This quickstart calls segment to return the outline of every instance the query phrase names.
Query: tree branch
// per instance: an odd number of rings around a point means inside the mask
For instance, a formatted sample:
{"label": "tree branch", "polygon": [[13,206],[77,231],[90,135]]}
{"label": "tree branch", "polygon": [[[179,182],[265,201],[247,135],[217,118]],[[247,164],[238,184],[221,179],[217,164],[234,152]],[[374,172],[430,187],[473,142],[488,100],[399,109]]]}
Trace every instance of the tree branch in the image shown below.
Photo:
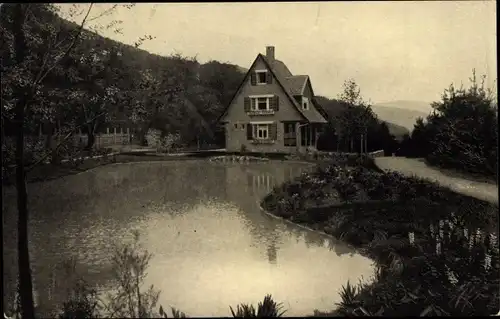
{"label": "tree branch", "polygon": [[103,16],[108,14],[118,7],[117,3],[116,5],[115,3],[112,7],[104,11],[100,14],[96,16],[89,19],[88,18],[88,22],[94,21],[95,20]]}
{"label": "tree branch", "polygon": [[39,74],[35,79],[34,83],[33,84],[33,89],[47,76],[50,71],[52,71],[63,58],[67,57],[76,44],[77,40],[81,34],[81,33],[93,6],[93,3],[91,3],[84,18],[81,23],[76,34],[73,38],[71,43],[61,57],[55,61],[51,67],[49,67],[43,74],[43,69],[41,69]]}

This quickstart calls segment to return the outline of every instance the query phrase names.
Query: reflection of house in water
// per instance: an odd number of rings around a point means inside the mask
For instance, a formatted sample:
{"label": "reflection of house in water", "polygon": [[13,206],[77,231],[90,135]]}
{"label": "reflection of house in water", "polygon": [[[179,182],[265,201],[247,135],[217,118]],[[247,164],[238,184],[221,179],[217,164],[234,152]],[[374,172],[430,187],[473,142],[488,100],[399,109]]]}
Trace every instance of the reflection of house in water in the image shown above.
{"label": "reflection of house in water", "polygon": [[259,205],[262,198],[266,195],[271,192],[274,187],[279,185],[292,177],[297,176],[302,170],[300,166],[285,165],[281,164],[275,165],[267,164],[231,165],[226,166],[226,189],[227,199],[240,207],[243,211],[241,215],[245,222],[253,241],[252,245],[261,248],[268,261],[272,265],[277,265],[278,253],[280,246],[280,241],[282,234],[277,231],[277,227],[283,223],[261,212]]}
{"label": "reflection of house in water", "polygon": [[252,180],[252,188],[253,192],[259,194],[263,192],[270,193],[274,187],[276,183],[274,177],[268,173],[261,173],[263,174],[250,175]]}

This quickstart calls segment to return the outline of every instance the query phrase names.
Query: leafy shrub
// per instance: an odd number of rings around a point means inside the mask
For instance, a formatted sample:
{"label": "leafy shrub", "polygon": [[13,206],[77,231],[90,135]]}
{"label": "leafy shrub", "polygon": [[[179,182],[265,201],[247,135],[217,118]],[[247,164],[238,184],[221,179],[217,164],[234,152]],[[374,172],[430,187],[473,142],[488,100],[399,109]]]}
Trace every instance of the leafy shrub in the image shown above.
{"label": "leafy shrub", "polygon": [[159,141],[159,145],[157,149],[160,152],[166,153],[170,152],[173,148],[181,139],[181,138],[179,134],[175,134],[167,133],[167,134],[162,136]]}
{"label": "leafy shrub", "polygon": [[151,255],[141,247],[139,240],[139,234],[134,231],[134,238],[132,243],[117,245],[112,256],[112,268],[114,276],[114,285],[104,300],[98,297],[95,290],[88,287],[84,281],[80,281],[63,305],[62,311],[59,318],[99,318],[103,316],[113,318],[137,318],[158,317],[158,315],[154,310],[159,297],[160,292],[155,290],[151,285],[147,291],[141,291],[141,289]]}
{"label": "leafy shrub", "polygon": [[157,148],[159,145],[160,144],[161,132],[160,130],[150,128],[147,132],[145,136],[145,138],[146,142],[149,147],[153,147]]}

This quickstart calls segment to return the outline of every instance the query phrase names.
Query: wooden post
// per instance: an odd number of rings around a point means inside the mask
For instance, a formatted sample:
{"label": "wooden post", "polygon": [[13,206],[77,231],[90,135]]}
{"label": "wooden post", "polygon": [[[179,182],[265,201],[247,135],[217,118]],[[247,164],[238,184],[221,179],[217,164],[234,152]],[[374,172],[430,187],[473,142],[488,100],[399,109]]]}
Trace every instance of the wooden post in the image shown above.
{"label": "wooden post", "polygon": [[299,131],[300,129],[300,124],[301,123],[298,122],[294,123],[295,127],[296,147],[296,152],[299,153],[300,151],[301,136]]}
{"label": "wooden post", "polygon": [[107,127],[106,130],[106,134],[109,135],[110,134],[109,131],[109,127]]}
{"label": "wooden post", "polygon": [[365,131],[364,145],[364,149],[366,153],[368,153],[367,142],[367,132]]}
{"label": "wooden post", "polygon": [[363,147],[364,143],[363,138],[364,137],[363,134],[360,134],[360,154],[363,154]]}
{"label": "wooden post", "polygon": [[310,124],[308,125],[309,139],[309,146],[312,146],[313,144],[313,139],[312,124]]}
{"label": "wooden post", "polygon": [[116,139],[117,131],[116,127],[114,127],[113,142],[115,145],[116,143]]}
{"label": "wooden post", "polygon": [[314,129],[314,135],[313,133],[314,139],[314,147],[317,151],[317,146],[319,137],[320,135],[318,131],[320,130],[316,127]]}

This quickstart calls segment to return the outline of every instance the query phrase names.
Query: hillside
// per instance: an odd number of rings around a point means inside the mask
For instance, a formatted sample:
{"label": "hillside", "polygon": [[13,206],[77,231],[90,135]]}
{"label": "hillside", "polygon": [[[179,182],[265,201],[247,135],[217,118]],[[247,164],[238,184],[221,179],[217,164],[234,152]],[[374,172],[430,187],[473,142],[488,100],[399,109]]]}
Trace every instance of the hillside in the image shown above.
{"label": "hillside", "polygon": [[[102,98],[103,94],[98,96],[95,92],[101,92],[106,88],[113,87],[118,93],[113,104],[98,103],[88,104],[87,114],[106,112],[110,117],[101,117],[95,121],[96,132],[105,130],[107,126],[127,126],[136,129],[140,136],[149,128],[156,128],[168,133],[178,133],[181,138],[180,144],[193,144],[204,138],[201,142],[214,143],[215,123],[239,85],[244,75],[243,68],[232,64],[213,61],[201,64],[194,58],[180,55],[162,56],[99,35],[91,31],[84,29],[80,39],[71,52],[48,76],[44,89],[48,103],[43,105],[62,105],[46,112],[55,117],[43,121],[37,120],[36,126],[42,125],[47,132],[57,130],[61,125],[63,117],[74,119],[80,118],[81,102],[71,94],[78,86],[83,94],[87,94],[87,100]],[[35,61],[27,67],[32,70],[44,59],[45,51],[43,39],[54,33],[61,31],[60,38],[76,31],[77,25],[54,14],[48,5],[38,4],[32,7],[32,11],[36,12],[37,19],[27,19],[30,61]],[[1,54],[2,59],[8,66],[13,58],[13,48],[11,24],[7,23],[11,12],[10,7],[5,7],[0,25],[3,39],[7,39]],[[85,82],[85,89],[81,79],[99,77],[99,81]],[[1,80],[4,88],[13,85],[6,78]],[[91,58],[98,59],[87,63],[80,63],[86,58],[88,62]],[[9,75],[9,70],[2,69],[3,75]],[[6,135],[10,134],[10,130],[6,129]],[[11,123],[5,123],[8,128]]]}
{"label": "hillside", "polygon": [[[334,118],[340,115],[344,111],[344,106],[335,99],[331,99],[321,96],[316,97],[317,100],[323,108],[330,118]],[[375,113],[381,121],[386,123],[390,133],[392,135],[397,139],[395,140],[401,140],[404,135],[410,132],[407,128],[401,125],[389,120],[385,116],[385,118],[381,116],[374,110]]]}
{"label": "hillside", "polygon": [[373,111],[376,113],[379,118],[387,122],[389,122],[404,128],[410,131],[412,131],[417,118],[421,117],[425,119],[429,115],[430,110],[427,112],[391,106],[377,104],[372,106]]}
{"label": "hillside", "polygon": [[374,105],[396,108],[401,108],[407,110],[419,111],[422,112],[427,113],[431,111],[432,109],[431,104],[430,102],[411,100],[396,100],[394,101],[389,101],[377,103]]}
{"label": "hillside", "polygon": [[386,121],[381,121],[386,123],[389,129],[390,134],[394,136],[397,141],[401,141],[405,135],[409,135],[410,134],[410,130],[409,130],[405,127]]}

